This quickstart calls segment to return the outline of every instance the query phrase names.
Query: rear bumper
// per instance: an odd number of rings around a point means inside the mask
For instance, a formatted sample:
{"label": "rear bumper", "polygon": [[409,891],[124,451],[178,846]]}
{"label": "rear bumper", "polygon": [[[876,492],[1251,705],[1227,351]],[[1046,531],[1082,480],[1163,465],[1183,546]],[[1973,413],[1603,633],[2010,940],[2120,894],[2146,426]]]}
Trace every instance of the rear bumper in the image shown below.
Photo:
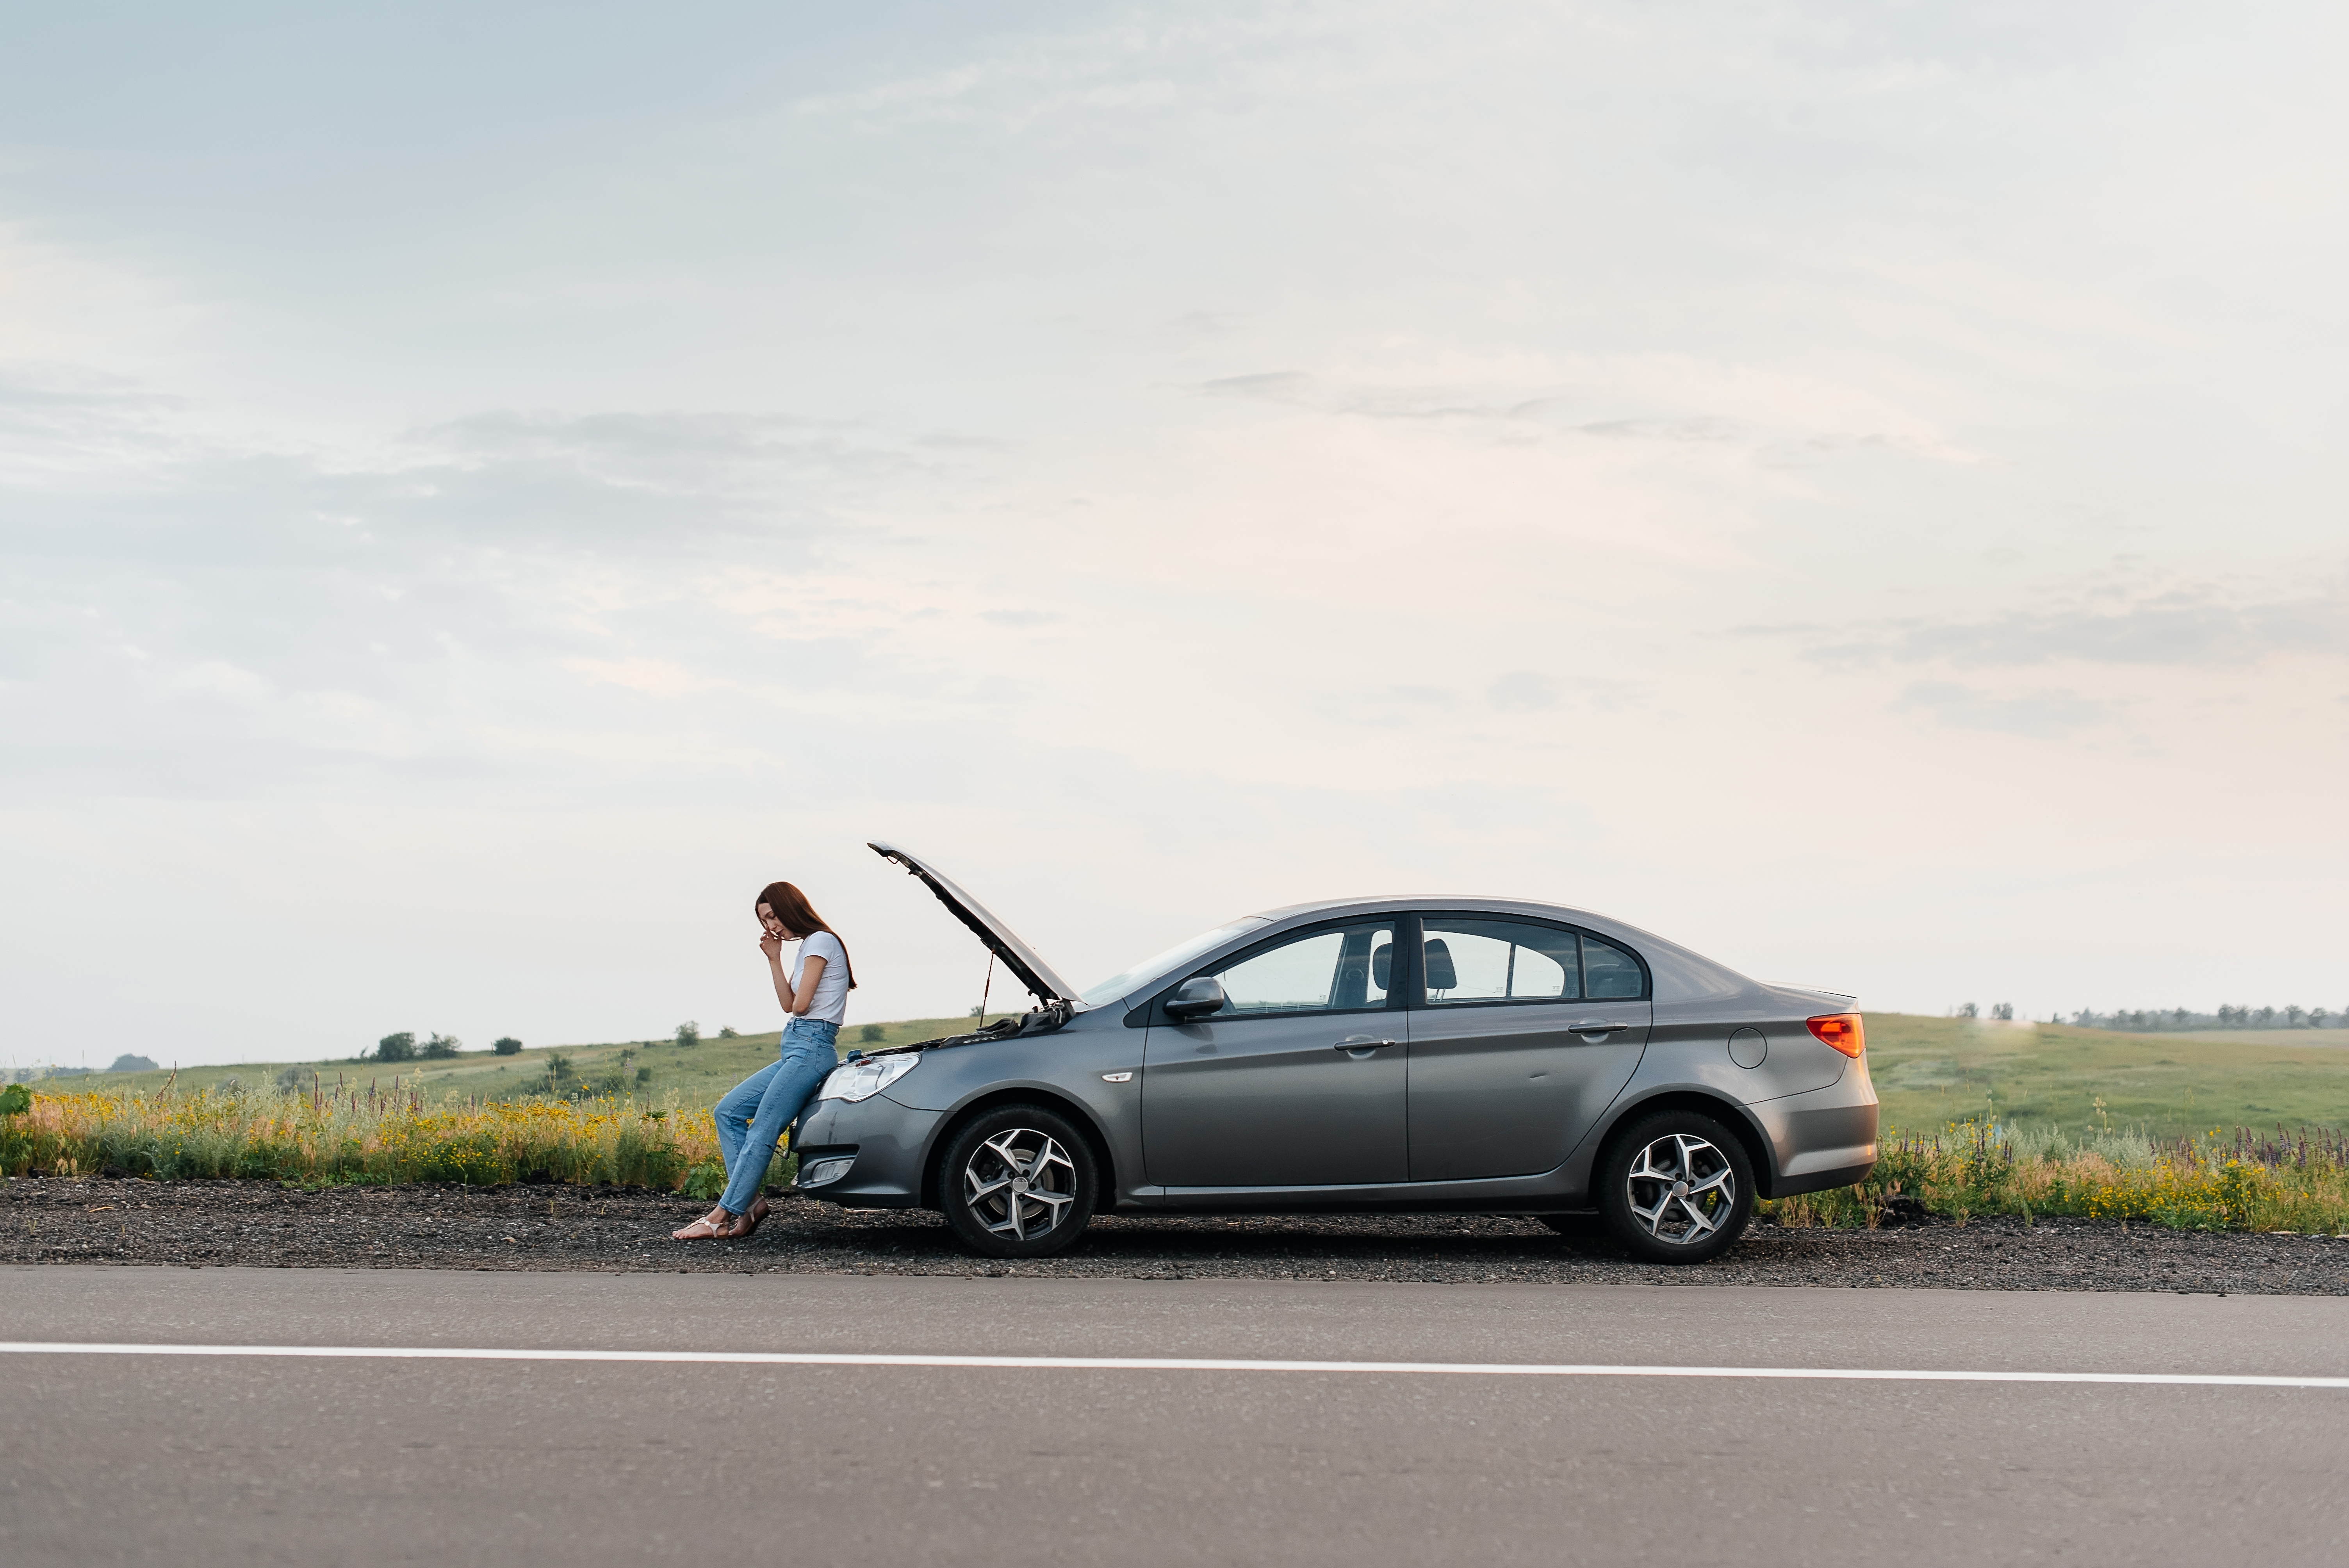
{"label": "rear bumper", "polygon": [[1820,1171],[1792,1177],[1782,1177],[1773,1184],[1773,1190],[1766,1196],[1778,1198],[1853,1185],[1865,1181],[1872,1171],[1875,1161],[1871,1161],[1837,1170]]}
{"label": "rear bumper", "polygon": [[863,1101],[826,1100],[814,1103],[802,1119],[792,1142],[804,1171],[827,1158],[851,1157],[853,1162],[841,1178],[818,1187],[799,1189],[804,1195],[845,1207],[908,1208],[921,1205],[923,1171],[929,1142],[944,1113],[909,1109],[882,1094]]}
{"label": "rear bumper", "polygon": [[1768,1177],[1765,1196],[1775,1198],[1849,1185],[1865,1180],[1878,1160],[1878,1106],[1868,1076],[1859,1071],[1826,1088],[1750,1106],[1771,1143],[1775,1169]]}

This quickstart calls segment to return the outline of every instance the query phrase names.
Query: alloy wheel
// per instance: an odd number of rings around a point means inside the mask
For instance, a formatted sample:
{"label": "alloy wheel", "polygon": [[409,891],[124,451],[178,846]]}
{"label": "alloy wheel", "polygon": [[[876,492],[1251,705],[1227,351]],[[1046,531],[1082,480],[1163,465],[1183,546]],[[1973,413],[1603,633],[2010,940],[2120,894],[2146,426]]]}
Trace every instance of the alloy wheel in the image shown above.
{"label": "alloy wheel", "polygon": [[1050,1233],[1071,1212],[1076,1193],[1077,1169],[1059,1141],[1048,1133],[1029,1128],[1011,1128],[986,1139],[968,1157],[963,1173],[964,1200],[971,1218],[988,1233],[1013,1242],[1031,1241]]}
{"label": "alloy wheel", "polygon": [[1631,1160],[1625,1180],[1629,1214],[1648,1236],[1665,1245],[1692,1246],[1710,1239],[1737,1211],[1736,1172],[1732,1161],[1709,1140],[1685,1133],[1671,1133],[1648,1142]]}

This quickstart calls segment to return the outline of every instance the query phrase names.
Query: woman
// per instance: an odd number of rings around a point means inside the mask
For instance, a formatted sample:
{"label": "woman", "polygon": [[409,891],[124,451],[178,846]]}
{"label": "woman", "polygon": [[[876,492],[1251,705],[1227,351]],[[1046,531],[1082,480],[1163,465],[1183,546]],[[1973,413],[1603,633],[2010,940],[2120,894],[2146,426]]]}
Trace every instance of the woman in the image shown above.
{"label": "woman", "polygon": [[[763,889],[754,903],[761,931],[760,944],[787,1016],[777,1061],[751,1075],[720,1099],[713,1111],[729,1183],[717,1206],[705,1217],[671,1233],[678,1241],[749,1237],[771,1209],[760,1190],[776,1143],[838,1062],[834,1043],[843,1017],[847,993],[857,985],[844,945],[794,884],[779,881]],[[780,954],[786,941],[799,943],[797,958],[787,975]]]}

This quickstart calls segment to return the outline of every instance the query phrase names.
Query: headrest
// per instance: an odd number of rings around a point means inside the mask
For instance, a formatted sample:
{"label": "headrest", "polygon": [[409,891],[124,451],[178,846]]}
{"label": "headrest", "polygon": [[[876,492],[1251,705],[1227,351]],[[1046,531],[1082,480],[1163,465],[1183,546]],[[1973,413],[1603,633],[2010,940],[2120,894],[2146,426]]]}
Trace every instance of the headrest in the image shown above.
{"label": "headrest", "polygon": [[1431,938],[1424,943],[1423,952],[1426,973],[1426,985],[1429,990],[1447,990],[1457,986],[1458,981],[1455,968],[1446,943],[1442,938]]}
{"label": "headrest", "polygon": [[1377,944],[1371,956],[1372,982],[1377,989],[1385,991],[1391,988],[1392,945],[1390,942]]}

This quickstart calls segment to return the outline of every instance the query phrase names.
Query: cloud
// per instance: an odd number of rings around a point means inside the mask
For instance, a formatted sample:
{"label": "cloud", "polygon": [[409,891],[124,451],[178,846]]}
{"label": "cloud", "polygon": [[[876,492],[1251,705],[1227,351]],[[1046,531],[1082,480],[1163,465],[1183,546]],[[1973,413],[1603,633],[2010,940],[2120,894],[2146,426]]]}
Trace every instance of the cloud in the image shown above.
{"label": "cloud", "polygon": [[2119,712],[2114,705],[2061,689],[2041,689],[2009,695],[1991,694],[1951,682],[1919,682],[1909,685],[1893,705],[1895,711],[1921,714],[1948,727],[2041,739],[2076,739],[2088,731],[2114,722]]}
{"label": "cloud", "polygon": [[1659,418],[1606,420],[1583,423],[1574,428],[1581,433],[1605,438],[1675,442],[1721,442],[1741,433],[1735,423],[1716,418]]}
{"label": "cloud", "polygon": [[1543,711],[1557,707],[1561,695],[1560,684],[1553,677],[1535,672],[1519,670],[1506,673],[1493,682],[1486,691],[1494,706],[1506,712]]}
{"label": "cloud", "polygon": [[2147,591],[2065,595],[2066,603],[1983,618],[1944,618],[1862,625],[1857,635],[1814,625],[1747,626],[1743,634],[1790,638],[1806,644],[1806,656],[1829,667],[1847,669],[1930,664],[1971,670],[2012,669],[2061,663],[2178,669],[2235,669],[2279,655],[2349,659],[2349,578],[2335,585],[2292,594],[2230,593],[2211,583],[2189,583]]}
{"label": "cloud", "polygon": [[1198,384],[1196,390],[1213,397],[1238,397],[1286,403],[1302,403],[1314,387],[1313,377],[1299,372],[1268,372],[1221,377]]}
{"label": "cloud", "polygon": [[849,422],[751,414],[471,415],[341,451],[260,444],[130,382],[19,376],[0,391],[0,425],[16,436],[1,473],[0,715],[15,741],[8,789],[17,799],[88,790],[206,795],[384,766],[498,767],[492,733],[638,731],[643,704],[666,704],[683,723],[729,705],[771,709],[789,692],[799,708],[930,700],[870,613],[834,632],[811,623],[825,558],[886,545],[924,495],[992,461],[985,447],[937,450]]}
{"label": "cloud", "polygon": [[2160,666],[2238,666],[2283,654],[2349,658],[2349,591],[2231,603],[2212,588],[2192,587],[2168,592],[2117,609],[2023,613],[1980,623],[1917,627],[1894,640],[1888,655],[1905,662],[1937,659],[1962,667],[2005,667],[2064,661]]}

